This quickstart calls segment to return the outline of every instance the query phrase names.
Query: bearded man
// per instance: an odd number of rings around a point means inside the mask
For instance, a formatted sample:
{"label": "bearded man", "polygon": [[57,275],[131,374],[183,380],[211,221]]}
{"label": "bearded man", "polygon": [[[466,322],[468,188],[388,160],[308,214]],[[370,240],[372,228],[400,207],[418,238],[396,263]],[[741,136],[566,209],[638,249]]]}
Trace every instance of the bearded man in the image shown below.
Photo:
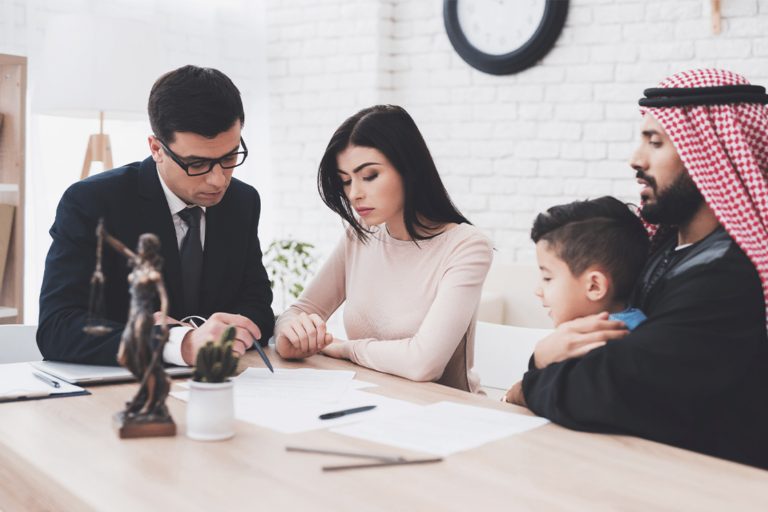
{"label": "bearded man", "polygon": [[641,143],[629,162],[641,186],[642,218],[653,227],[655,251],[643,271],[629,302],[649,318],[629,334],[619,322],[608,322],[607,313],[568,322],[538,344],[524,379],[510,390],[505,398],[568,428],[585,431],[633,435],[719,457],[768,469],[768,339],[766,332],[768,293],[768,141],[768,98],[763,87],[752,86],[741,76],[723,70],[693,70],[674,76],[646,92],[642,105]]}

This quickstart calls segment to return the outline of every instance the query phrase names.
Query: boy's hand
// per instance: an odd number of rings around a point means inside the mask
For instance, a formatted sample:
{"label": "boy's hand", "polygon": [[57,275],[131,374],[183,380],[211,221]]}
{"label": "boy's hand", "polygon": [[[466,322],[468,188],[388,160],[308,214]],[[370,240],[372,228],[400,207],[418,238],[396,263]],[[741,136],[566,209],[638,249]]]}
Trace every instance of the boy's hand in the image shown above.
{"label": "boy's hand", "polygon": [[604,345],[607,340],[622,338],[630,333],[623,321],[608,321],[609,313],[605,312],[581,318],[561,323],[553,333],[540,341],[537,345],[534,352],[534,359],[536,368],[542,369],[553,363],[559,362],[571,358],[582,357],[590,351]]}
{"label": "boy's hand", "polygon": [[502,401],[508,403],[524,407],[527,407],[524,397],[522,389],[522,381],[519,381],[510,388],[507,392],[502,398]]}

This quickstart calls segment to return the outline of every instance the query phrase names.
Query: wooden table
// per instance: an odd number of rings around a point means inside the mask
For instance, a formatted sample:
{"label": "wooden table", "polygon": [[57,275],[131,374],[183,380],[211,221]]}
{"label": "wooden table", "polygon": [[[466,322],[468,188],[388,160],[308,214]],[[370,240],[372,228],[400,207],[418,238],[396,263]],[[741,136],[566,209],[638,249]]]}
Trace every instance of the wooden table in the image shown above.
{"label": "wooden table", "polygon": [[[134,394],[136,383],[90,387],[91,396],[0,404],[0,510],[5,512],[46,510],[79,511],[281,511],[285,510],[382,511],[432,510],[468,512],[502,510],[655,511],[768,510],[768,472],[632,437],[579,433],[551,424],[448,457],[443,462],[426,466],[407,466],[322,473],[321,465],[348,463],[350,459],[331,456],[284,452],[287,444],[418,457],[422,454],[347,437],[325,430],[289,435],[237,421],[235,438],[221,442],[196,442],[185,437],[185,403],[171,397],[167,401],[180,432],[173,438],[119,440],[112,427],[112,416]],[[302,363],[284,361],[271,349],[268,356],[277,368],[354,369],[358,378],[380,386],[366,390],[424,405],[444,400],[509,411],[531,413],[524,409],[430,383],[416,383],[318,355]],[[248,352],[240,366],[264,366],[257,353]]]}

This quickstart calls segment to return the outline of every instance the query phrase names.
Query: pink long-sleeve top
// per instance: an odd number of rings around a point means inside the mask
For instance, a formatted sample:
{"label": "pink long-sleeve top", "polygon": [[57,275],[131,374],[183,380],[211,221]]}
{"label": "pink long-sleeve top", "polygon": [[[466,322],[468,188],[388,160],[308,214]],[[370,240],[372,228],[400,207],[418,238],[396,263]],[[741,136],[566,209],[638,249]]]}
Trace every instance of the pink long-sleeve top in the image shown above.
{"label": "pink long-sleeve top", "polygon": [[284,325],[300,313],[317,314],[325,320],[346,300],[343,318],[349,341],[342,346],[342,356],[360,365],[416,381],[431,381],[475,393],[480,391],[480,378],[473,370],[475,326],[483,283],[492,261],[493,253],[491,240],[477,228],[468,224],[461,224],[431,239],[417,242],[396,240],[382,227],[375,227],[366,245],[345,234],[321,269],[296,302],[278,320],[275,332],[280,333]]}

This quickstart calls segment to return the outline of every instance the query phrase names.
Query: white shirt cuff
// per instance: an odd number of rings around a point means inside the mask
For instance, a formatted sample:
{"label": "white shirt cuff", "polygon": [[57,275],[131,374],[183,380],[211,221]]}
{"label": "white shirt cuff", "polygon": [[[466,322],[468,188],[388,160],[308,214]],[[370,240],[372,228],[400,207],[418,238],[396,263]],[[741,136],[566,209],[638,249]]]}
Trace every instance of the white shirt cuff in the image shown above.
{"label": "white shirt cuff", "polygon": [[169,333],[169,338],[163,349],[163,358],[164,362],[180,366],[189,366],[183,359],[181,350],[182,346],[182,342],[186,333],[193,329],[190,327],[184,326],[171,329]]}

